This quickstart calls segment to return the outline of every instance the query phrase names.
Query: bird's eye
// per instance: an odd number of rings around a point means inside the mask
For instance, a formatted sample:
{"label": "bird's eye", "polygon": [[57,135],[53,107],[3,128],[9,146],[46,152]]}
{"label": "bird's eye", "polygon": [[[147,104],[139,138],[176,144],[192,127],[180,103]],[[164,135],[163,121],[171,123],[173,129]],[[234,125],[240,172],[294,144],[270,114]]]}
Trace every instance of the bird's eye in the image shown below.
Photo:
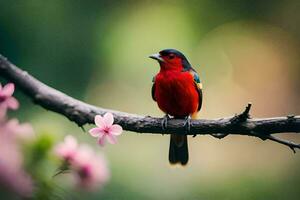
{"label": "bird's eye", "polygon": [[173,54],[171,54],[167,57],[170,59],[171,59],[175,58],[175,55]]}

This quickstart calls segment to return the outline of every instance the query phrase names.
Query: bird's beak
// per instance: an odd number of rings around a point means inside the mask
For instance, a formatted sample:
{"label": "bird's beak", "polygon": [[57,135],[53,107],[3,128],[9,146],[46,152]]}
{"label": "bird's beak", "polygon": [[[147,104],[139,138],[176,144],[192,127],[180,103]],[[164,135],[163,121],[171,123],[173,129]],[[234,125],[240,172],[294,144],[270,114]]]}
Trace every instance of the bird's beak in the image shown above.
{"label": "bird's beak", "polygon": [[153,54],[148,57],[158,61],[159,62],[164,62],[163,58],[159,55],[161,54],[155,53],[157,54]]}

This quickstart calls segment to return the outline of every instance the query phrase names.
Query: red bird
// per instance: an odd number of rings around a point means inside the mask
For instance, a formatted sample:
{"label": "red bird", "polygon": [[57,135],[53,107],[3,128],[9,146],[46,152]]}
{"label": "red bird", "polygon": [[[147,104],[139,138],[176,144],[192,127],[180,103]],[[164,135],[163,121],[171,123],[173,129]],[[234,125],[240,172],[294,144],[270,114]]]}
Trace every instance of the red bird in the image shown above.
{"label": "red bird", "polygon": [[[177,50],[173,49],[165,49],[156,54],[151,55],[149,57],[158,61],[160,66],[160,72],[153,78],[152,95],[153,100],[156,101],[160,109],[166,114],[162,124],[164,130],[167,126],[167,122],[171,115],[175,118],[186,120],[185,126],[189,132],[190,126],[190,119],[195,118],[202,105],[202,85],[199,77],[196,71],[192,67],[185,56]],[[182,165],[186,165],[189,159],[188,150],[187,135],[171,134],[169,152],[169,161],[172,165],[178,163]]]}

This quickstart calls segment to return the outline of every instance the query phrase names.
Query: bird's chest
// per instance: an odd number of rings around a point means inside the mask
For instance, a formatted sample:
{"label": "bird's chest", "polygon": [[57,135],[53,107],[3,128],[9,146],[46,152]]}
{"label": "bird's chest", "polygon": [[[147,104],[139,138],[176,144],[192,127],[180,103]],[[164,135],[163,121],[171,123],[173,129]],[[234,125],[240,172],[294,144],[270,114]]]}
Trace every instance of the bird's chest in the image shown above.
{"label": "bird's chest", "polygon": [[192,75],[187,72],[171,72],[169,73],[159,73],[156,77],[155,81],[156,85],[155,92],[155,97],[160,108],[164,112],[174,116],[184,116],[188,115],[192,113],[197,109],[198,95],[195,89],[194,81]]}

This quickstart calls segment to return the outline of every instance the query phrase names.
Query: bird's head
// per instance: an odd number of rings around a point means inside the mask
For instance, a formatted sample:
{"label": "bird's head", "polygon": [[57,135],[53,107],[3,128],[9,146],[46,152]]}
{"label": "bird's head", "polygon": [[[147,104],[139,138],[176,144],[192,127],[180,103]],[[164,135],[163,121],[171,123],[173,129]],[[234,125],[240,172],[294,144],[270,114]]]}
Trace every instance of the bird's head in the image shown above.
{"label": "bird's head", "polygon": [[175,70],[182,71],[182,70],[191,68],[191,66],[187,59],[186,58],[180,51],[173,49],[165,49],[156,54],[151,55],[148,57],[158,61],[162,70]]}

